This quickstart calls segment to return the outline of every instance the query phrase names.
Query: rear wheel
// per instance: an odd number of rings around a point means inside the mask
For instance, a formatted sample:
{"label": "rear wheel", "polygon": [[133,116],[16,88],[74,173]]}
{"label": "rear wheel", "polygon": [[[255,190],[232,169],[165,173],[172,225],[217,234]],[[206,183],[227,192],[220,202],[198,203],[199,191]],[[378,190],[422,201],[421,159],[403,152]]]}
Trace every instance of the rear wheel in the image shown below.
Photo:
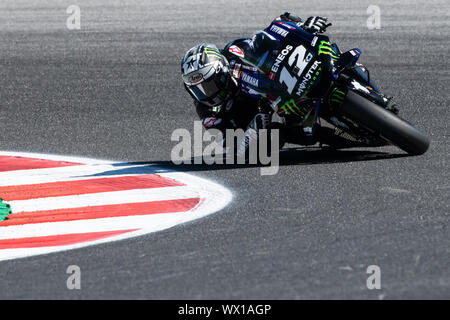
{"label": "rear wheel", "polygon": [[358,94],[352,91],[348,91],[346,98],[340,109],[343,115],[354,121],[390,142],[410,154],[415,155],[419,155],[425,153],[428,149],[431,140],[424,134],[409,123],[393,113],[370,101]]}

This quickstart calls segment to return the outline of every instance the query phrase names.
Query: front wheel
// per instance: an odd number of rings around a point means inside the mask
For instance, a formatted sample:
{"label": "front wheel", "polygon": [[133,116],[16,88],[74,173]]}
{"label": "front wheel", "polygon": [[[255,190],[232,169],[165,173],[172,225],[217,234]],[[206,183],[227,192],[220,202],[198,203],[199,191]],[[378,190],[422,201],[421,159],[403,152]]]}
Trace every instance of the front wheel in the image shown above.
{"label": "front wheel", "polygon": [[349,89],[345,100],[340,109],[343,115],[354,121],[393,144],[410,154],[415,155],[420,155],[426,152],[429,148],[430,140],[427,136],[407,122],[393,113],[370,101]]}

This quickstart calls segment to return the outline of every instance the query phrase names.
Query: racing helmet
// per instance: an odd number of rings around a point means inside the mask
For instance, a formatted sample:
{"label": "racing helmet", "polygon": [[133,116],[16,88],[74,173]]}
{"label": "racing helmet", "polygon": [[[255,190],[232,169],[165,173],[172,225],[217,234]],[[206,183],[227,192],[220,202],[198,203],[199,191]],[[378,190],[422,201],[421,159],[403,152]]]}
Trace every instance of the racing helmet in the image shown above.
{"label": "racing helmet", "polygon": [[228,101],[237,89],[237,82],[231,75],[229,64],[226,58],[214,44],[203,43],[188,50],[181,62],[181,67],[182,77],[186,88],[190,95],[199,102],[208,106],[213,107],[221,105]]}

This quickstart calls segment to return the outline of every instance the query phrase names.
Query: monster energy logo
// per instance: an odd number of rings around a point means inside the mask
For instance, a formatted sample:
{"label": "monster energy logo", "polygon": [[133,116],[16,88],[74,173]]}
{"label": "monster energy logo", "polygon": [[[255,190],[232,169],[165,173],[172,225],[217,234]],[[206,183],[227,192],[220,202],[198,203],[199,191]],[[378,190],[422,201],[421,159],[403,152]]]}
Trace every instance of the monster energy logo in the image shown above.
{"label": "monster energy logo", "polygon": [[218,50],[210,48],[205,48],[204,51],[207,57],[212,57],[212,56],[222,59],[222,55],[221,54]]}
{"label": "monster energy logo", "polygon": [[293,98],[292,100],[287,101],[284,105],[280,107],[280,111],[281,109],[285,115],[287,115],[294,114],[300,116],[304,116],[306,112],[297,106]]}
{"label": "monster energy logo", "polygon": [[319,46],[318,54],[324,54],[329,55],[335,60],[339,58],[340,57],[336,55],[336,53],[331,46],[331,45],[329,42],[325,41],[321,41],[320,45]]}
{"label": "monster energy logo", "polygon": [[[319,66],[321,62],[316,60],[309,70],[308,71],[303,78],[303,80],[300,84],[297,91],[297,95],[300,96],[304,95],[307,88],[308,83],[310,84],[308,87],[309,89],[312,84],[311,80],[312,81],[315,81],[320,73],[320,68]],[[319,68],[318,72],[315,70]]]}
{"label": "monster energy logo", "polygon": [[331,102],[335,102],[339,104],[343,102],[345,98],[345,93],[343,91],[336,89],[333,93],[331,97]]}

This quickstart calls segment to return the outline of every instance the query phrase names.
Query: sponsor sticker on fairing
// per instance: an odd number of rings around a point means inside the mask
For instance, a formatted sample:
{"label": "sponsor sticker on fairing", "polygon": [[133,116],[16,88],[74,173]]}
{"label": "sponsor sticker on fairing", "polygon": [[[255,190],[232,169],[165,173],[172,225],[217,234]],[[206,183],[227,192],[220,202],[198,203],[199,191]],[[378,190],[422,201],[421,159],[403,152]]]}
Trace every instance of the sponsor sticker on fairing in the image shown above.
{"label": "sponsor sticker on fairing", "polygon": [[273,25],[270,27],[270,31],[274,33],[283,36],[281,37],[286,37],[288,35],[289,31],[286,30],[277,26]]}
{"label": "sponsor sticker on fairing", "polygon": [[277,22],[277,24],[281,25],[288,28],[288,29],[293,30],[296,28],[286,23],[279,21],[281,22]]}
{"label": "sponsor sticker on fairing", "polygon": [[350,50],[350,53],[354,56],[356,56],[360,54],[357,50],[353,49],[354,50]]}
{"label": "sponsor sticker on fairing", "polygon": [[289,45],[287,45],[281,52],[277,57],[275,62],[272,67],[271,70],[273,73],[277,73],[278,69],[279,69],[280,65],[293,48],[293,46]]}
{"label": "sponsor sticker on fairing", "polygon": [[232,54],[236,55],[241,58],[244,58],[245,56],[244,52],[237,46],[236,45],[232,45],[229,49],[229,52],[234,53]]}
{"label": "sponsor sticker on fairing", "polygon": [[242,73],[241,78],[241,80],[247,83],[256,87],[260,86],[259,85],[259,81],[258,79],[253,77],[246,73]]}
{"label": "sponsor sticker on fairing", "polygon": [[299,86],[297,93],[298,96],[301,96],[306,88],[308,84],[311,80],[313,76],[314,71],[318,68],[321,63],[320,61],[315,61],[303,78],[303,79]]}
{"label": "sponsor sticker on fairing", "polygon": [[241,64],[235,64],[234,68],[233,69],[233,77],[237,79],[240,77],[241,71]]}

